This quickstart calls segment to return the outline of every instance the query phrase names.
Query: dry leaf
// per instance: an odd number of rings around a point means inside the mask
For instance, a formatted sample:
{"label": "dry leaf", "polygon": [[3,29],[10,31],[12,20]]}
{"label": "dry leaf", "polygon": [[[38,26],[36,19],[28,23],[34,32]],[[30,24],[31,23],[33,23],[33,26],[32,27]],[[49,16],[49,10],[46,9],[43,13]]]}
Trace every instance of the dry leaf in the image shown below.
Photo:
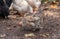
{"label": "dry leaf", "polygon": [[47,33],[43,34],[40,34],[40,36],[44,37],[48,37],[50,35]]}
{"label": "dry leaf", "polygon": [[47,36],[43,34],[42,36],[44,37],[48,37]]}
{"label": "dry leaf", "polygon": [[7,17],[12,18],[16,18],[16,16],[14,15],[10,15]]}
{"label": "dry leaf", "polygon": [[48,35],[50,34],[46,33],[47,36],[50,36]]}
{"label": "dry leaf", "polygon": [[32,33],[28,34],[25,34],[25,37],[29,37],[36,36]]}
{"label": "dry leaf", "polygon": [[50,8],[52,8],[56,9],[57,7],[57,5],[51,5]]}

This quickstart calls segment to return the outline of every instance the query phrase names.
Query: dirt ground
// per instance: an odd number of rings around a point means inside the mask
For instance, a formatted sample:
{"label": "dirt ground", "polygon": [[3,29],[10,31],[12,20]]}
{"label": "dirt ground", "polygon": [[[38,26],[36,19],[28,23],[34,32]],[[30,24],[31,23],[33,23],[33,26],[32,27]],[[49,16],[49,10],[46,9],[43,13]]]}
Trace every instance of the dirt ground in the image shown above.
{"label": "dirt ground", "polygon": [[[21,25],[19,25],[20,19],[19,18],[21,17],[17,16],[17,18],[11,18],[14,16],[15,17],[17,15],[10,15],[12,16],[8,19],[0,19],[0,39],[60,39],[60,9],[59,8],[57,9],[44,10],[43,13],[40,13],[44,16],[42,16],[43,20],[43,22],[40,30],[35,32],[29,31],[22,31],[19,26]],[[29,34],[32,33],[34,34],[30,36],[26,36],[26,33],[28,35]]]}

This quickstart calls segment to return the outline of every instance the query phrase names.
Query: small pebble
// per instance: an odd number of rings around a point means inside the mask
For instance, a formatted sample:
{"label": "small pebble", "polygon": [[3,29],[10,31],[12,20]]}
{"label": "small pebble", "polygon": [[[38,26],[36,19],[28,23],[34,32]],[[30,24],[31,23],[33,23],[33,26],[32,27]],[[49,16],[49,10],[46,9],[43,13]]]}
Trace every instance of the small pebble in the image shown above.
{"label": "small pebble", "polygon": [[7,35],[5,34],[1,34],[0,37],[5,37]]}

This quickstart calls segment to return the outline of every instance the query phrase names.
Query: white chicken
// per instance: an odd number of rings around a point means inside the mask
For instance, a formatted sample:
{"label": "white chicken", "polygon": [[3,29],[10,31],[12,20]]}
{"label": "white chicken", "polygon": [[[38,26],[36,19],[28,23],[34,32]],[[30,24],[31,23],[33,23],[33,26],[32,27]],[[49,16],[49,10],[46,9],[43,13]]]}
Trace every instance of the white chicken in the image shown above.
{"label": "white chicken", "polygon": [[18,11],[18,13],[22,16],[26,13],[30,11],[32,12],[32,9],[30,5],[29,7],[29,4],[25,1],[27,0],[13,0],[13,6],[12,4],[13,9]]}
{"label": "white chicken", "polygon": [[24,16],[24,14],[30,12],[30,13],[34,13],[36,10],[37,12],[41,3],[41,0],[13,0],[13,5],[12,6],[14,10],[17,10],[20,15]]}
{"label": "white chicken", "polygon": [[41,4],[41,0],[26,0],[28,3],[29,4],[32,6],[34,12],[39,10],[39,8]]}

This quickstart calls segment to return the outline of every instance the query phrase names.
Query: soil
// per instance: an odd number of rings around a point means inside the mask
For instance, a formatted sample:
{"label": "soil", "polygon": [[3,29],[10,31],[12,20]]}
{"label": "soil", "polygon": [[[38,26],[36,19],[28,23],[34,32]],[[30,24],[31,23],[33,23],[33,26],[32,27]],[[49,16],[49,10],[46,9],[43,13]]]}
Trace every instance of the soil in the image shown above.
{"label": "soil", "polygon": [[[41,11],[44,13],[40,13],[44,16],[42,16],[43,20],[43,22],[40,30],[35,32],[22,30],[21,31],[19,23],[20,21],[20,17],[16,15],[10,15],[10,18],[8,19],[0,19],[0,39],[60,39],[60,9],[59,8],[57,9],[53,9]],[[32,33],[36,36],[29,36],[31,37],[27,36],[26,38],[25,34],[29,34]]]}

